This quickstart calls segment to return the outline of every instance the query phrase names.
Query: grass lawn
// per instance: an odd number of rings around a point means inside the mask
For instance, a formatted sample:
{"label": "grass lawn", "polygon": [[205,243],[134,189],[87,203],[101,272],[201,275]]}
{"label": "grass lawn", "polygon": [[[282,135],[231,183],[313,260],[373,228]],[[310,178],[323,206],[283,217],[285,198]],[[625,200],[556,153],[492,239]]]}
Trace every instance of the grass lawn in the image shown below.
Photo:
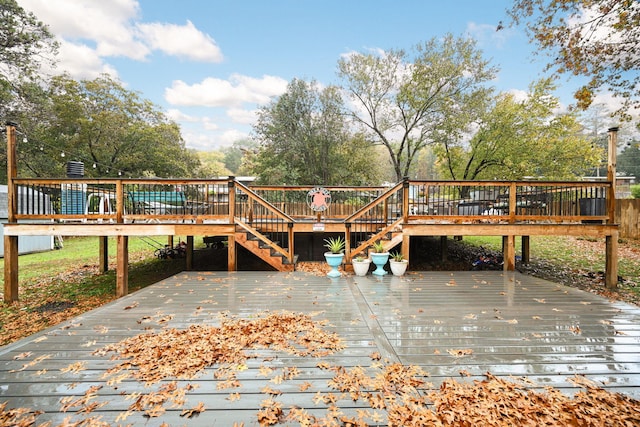
{"label": "grass lawn", "polygon": [[[587,272],[599,272],[605,270],[605,244],[604,239],[594,239],[586,237],[576,238],[561,236],[531,236],[530,241],[530,254],[532,260],[542,260],[560,267],[563,266],[574,271]],[[622,240],[619,245],[618,274],[633,285],[640,284],[640,242],[631,240]],[[501,251],[502,245],[502,237],[464,237],[465,242],[497,251]],[[521,240],[518,236],[516,240],[516,254],[521,256]]]}

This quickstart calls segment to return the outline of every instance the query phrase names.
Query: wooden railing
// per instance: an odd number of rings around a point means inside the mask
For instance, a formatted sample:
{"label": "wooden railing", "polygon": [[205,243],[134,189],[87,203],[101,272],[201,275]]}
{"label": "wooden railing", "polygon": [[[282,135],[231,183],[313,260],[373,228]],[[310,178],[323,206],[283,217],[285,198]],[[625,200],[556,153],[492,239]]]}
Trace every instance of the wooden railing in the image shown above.
{"label": "wooden railing", "polygon": [[[249,225],[259,220],[265,228],[275,218],[284,223],[292,223],[317,220],[317,214],[308,207],[307,198],[311,186],[256,186],[246,187],[233,179],[213,180],[152,179],[35,179],[15,178],[13,182],[16,196],[15,219],[125,223],[146,221],[203,223],[210,222],[233,223],[237,219]],[[467,182],[406,180],[392,187],[326,187],[331,193],[332,203],[321,215],[323,221],[351,224],[352,233],[365,232],[371,223],[390,224],[400,218],[402,222],[443,223],[496,222],[555,222],[614,221],[611,197],[611,184],[606,181],[549,182],[537,181],[481,181]]]}
{"label": "wooden railing", "polygon": [[293,245],[293,229],[294,219],[289,216],[270,203],[259,196],[253,190],[238,182],[230,181],[230,189],[236,191],[230,191],[231,198],[234,206],[232,210],[235,223],[243,229],[253,235],[272,249],[286,257],[289,262],[293,263],[294,258]]}

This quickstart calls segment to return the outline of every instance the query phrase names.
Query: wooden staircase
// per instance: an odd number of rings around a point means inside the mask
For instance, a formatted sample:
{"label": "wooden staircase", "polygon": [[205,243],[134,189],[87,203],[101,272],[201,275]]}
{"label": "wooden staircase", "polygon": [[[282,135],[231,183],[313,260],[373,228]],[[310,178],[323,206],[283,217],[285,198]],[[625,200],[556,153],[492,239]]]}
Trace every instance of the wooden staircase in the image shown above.
{"label": "wooden staircase", "polygon": [[290,263],[288,259],[285,256],[274,250],[268,245],[244,229],[238,229],[235,234],[235,242],[240,245],[277,270],[277,271],[290,272],[295,270],[295,263],[297,259],[297,256],[294,257],[294,263]]}

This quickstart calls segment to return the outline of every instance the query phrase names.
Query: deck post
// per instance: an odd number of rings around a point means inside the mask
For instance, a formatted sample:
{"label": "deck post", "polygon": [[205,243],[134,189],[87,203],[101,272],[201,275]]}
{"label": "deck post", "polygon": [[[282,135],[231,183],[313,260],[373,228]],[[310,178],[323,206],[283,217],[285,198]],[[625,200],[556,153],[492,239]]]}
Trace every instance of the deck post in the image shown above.
{"label": "deck post", "polygon": [[[503,271],[515,271],[515,235],[508,235],[503,237]],[[511,182],[509,188],[509,223],[513,225],[516,221],[515,219],[517,212],[517,188],[516,183]]]}
{"label": "deck post", "polygon": [[99,272],[104,273],[108,271],[108,236],[99,236]]}
{"label": "deck post", "polygon": [[522,236],[521,239],[522,262],[524,264],[529,264],[530,260],[530,236]]}
{"label": "deck post", "polygon": [[[235,224],[235,214],[236,216],[235,207],[236,196],[235,191],[235,176],[229,176],[228,187],[229,224]],[[237,271],[237,255],[236,250],[235,235],[228,235],[228,271]]]}
{"label": "deck post", "polygon": [[448,257],[448,239],[446,235],[442,236],[440,236],[440,245],[441,261],[443,262],[447,261]]}
{"label": "deck post", "polygon": [[187,236],[186,247],[186,270],[189,271],[193,270],[193,263],[194,241],[194,237],[190,235]]}
{"label": "deck post", "polygon": [[[610,185],[607,200],[608,218],[607,222],[611,224],[615,223],[616,180],[617,137],[618,127],[613,127],[608,129],[608,158],[607,179]],[[605,286],[610,289],[616,289],[618,282],[618,241],[619,233],[617,229],[610,235],[606,236],[605,282]]]}
{"label": "deck post", "polygon": [[402,246],[401,250],[402,252],[403,258],[409,261],[410,247],[410,236],[405,234],[403,234]]}
{"label": "deck post", "polygon": [[229,235],[228,238],[228,271],[237,271],[237,261],[236,252],[235,235]]}
{"label": "deck post", "polygon": [[503,236],[503,267],[504,271],[515,271],[515,235],[509,235],[507,236]]}
{"label": "deck post", "polygon": [[[18,300],[18,259],[19,255],[18,248],[18,236],[4,236],[4,302],[13,302]],[[8,214],[7,223],[16,223],[17,205],[16,189],[12,179],[17,178],[16,135],[15,123],[7,122],[6,126],[7,142],[7,179]]]}
{"label": "deck post", "polygon": [[116,297],[119,298],[128,294],[128,236],[118,235],[117,238],[117,259],[116,282]]}
{"label": "deck post", "polygon": [[4,236],[4,237],[4,302],[9,303],[18,301],[18,236]]}
{"label": "deck post", "polygon": [[618,245],[618,232],[616,231],[611,235],[606,237],[606,251],[605,274],[605,286],[609,289],[616,289],[618,282],[618,267],[617,263]]}

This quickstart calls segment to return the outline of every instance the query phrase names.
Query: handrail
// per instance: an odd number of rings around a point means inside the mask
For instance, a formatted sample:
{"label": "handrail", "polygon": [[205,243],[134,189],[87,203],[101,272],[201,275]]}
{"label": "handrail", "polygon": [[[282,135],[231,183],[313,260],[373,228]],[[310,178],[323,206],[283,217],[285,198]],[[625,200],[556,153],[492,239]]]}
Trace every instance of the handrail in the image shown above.
{"label": "handrail", "polygon": [[394,195],[397,190],[403,186],[403,180],[387,190],[384,194],[380,196],[376,199],[364,206],[348,217],[344,221],[345,223],[349,223],[360,217],[369,210],[385,201],[390,197]]}
{"label": "handrail", "polygon": [[[235,181],[230,188],[235,193],[237,191],[242,194],[246,194],[248,199],[257,204],[266,210],[266,219],[262,215],[254,217],[253,206],[249,205],[249,209],[247,213],[248,224],[240,217],[241,213],[238,209],[233,208],[233,219],[234,223],[253,235],[271,248],[286,257],[289,262],[293,262],[294,255],[292,246],[293,238],[293,228],[289,225],[295,223],[294,219],[274,206],[270,203],[262,198],[249,188],[243,184]],[[259,226],[268,231],[274,236],[287,237],[281,240],[286,241],[287,249],[285,249],[272,238],[267,237],[266,235],[251,224],[254,220]],[[286,230],[282,229],[286,223]],[[233,200],[237,202],[237,197]]]}
{"label": "handrail", "polygon": [[267,209],[268,210],[274,213],[282,219],[288,222],[296,222],[293,218],[286,214],[269,202],[265,200],[258,195],[252,190],[240,182],[236,181],[235,184],[236,187],[240,187],[251,199]]}
{"label": "handrail", "polygon": [[[232,223],[237,207],[241,217],[243,205],[231,203],[237,194],[243,194],[242,201],[249,200],[252,207],[281,221],[293,224],[315,219],[306,214],[306,199],[300,195],[313,186],[248,186],[233,179],[164,179],[14,178],[11,185],[17,203],[11,213],[14,220],[106,221],[118,224],[143,221],[180,222],[191,221],[200,223],[210,221]],[[407,223],[488,222],[504,223],[539,222],[613,221],[607,208],[610,204],[612,183],[604,180],[576,181],[453,181],[405,180],[381,192],[384,187],[325,187],[339,193],[323,216],[323,220],[346,224],[374,220],[381,224],[401,213]],[[155,200],[151,196],[142,198],[142,203],[134,204],[130,196],[134,192],[167,192],[166,200]],[[90,194],[103,195],[113,206],[99,209],[88,201]],[[170,202],[169,192],[182,191],[187,202],[180,206]],[[291,192],[291,200],[284,196],[280,201],[270,194],[262,194],[266,187],[272,192]],[[249,218],[244,217],[245,222],[250,223]]]}
{"label": "handrail", "polygon": [[[405,210],[408,188],[405,184],[408,180],[404,180],[389,188],[385,193],[363,207],[350,216],[344,221],[346,226],[346,236],[345,261],[348,262],[352,259],[352,254],[357,254],[364,250],[392,230],[405,221],[406,216]],[[390,198],[398,196],[400,192],[400,200],[396,200],[396,204],[400,208],[394,212],[398,218],[389,224],[390,214],[387,203]],[[371,235],[371,226],[369,223],[363,224],[356,221],[371,212],[371,219],[370,223],[382,226]],[[381,204],[383,210],[382,217],[375,212],[379,211]],[[351,245],[354,237],[356,246],[352,251]],[[363,237],[359,244],[358,237]]]}
{"label": "handrail", "polygon": [[238,218],[236,218],[234,223],[253,235],[261,241],[266,244],[271,248],[281,254],[289,260],[291,259],[291,252],[286,250],[282,248],[274,242],[265,236],[253,227],[247,224]]}

